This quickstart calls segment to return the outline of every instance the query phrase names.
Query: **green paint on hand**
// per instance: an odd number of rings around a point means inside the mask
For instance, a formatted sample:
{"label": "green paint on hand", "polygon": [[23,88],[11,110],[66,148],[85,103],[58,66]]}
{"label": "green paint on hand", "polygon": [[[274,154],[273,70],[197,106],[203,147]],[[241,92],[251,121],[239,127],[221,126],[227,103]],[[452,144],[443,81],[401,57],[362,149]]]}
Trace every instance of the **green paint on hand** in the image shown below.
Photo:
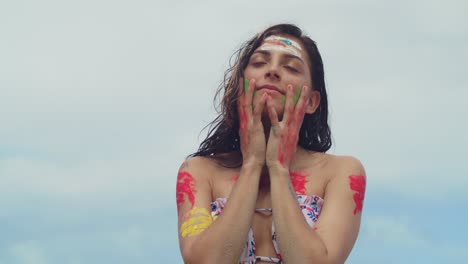
{"label": "green paint on hand", "polygon": [[[295,107],[300,97],[302,89],[301,88],[300,86],[296,92],[296,93],[293,97],[293,101]],[[283,96],[283,97],[282,101],[285,106],[286,103],[286,96]]]}
{"label": "green paint on hand", "polygon": [[303,88],[299,87],[296,93],[293,98],[294,105],[295,107],[300,97],[302,89]]}
{"label": "green paint on hand", "polygon": [[246,77],[244,80],[244,94],[246,94],[249,86],[249,81]]}

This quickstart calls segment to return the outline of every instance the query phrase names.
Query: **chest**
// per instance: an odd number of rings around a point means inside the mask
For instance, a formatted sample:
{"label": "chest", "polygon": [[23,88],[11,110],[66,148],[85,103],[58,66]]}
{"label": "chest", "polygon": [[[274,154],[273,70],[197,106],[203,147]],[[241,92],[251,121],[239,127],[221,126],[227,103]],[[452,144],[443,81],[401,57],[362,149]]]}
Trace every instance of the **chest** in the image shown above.
{"label": "chest", "polygon": [[[320,170],[299,170],[295,171],[291,171],[289,174],[290,183],[297,195],[306,195],[310,196],[315,195],[322,197],[324,197],[326,185],[330,176],[328,174]],[[229,197],[239,177],[239,170],[229,170],[221,173],[217,173],[211,182],[212,188],[212,200],[222,197]],[[264,188],[267,194],[260,197],[260,194],[257,200],[257,208],[271,208],[271,200],[268,191],[268,187]]]}

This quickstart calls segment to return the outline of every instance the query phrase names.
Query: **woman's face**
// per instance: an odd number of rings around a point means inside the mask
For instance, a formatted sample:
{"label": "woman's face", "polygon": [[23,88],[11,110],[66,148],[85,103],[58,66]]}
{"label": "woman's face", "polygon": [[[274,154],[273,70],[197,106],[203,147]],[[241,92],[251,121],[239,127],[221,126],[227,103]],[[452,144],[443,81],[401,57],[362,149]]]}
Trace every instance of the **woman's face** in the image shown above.
{"label": "woman's face", "polygon": [[[312,80],[310,74],[310,68],[308,54],[300,41],[296,38],[285,35],[274,35],[266,38],[260,46],[253,53],[244,72],[244,78],[256,80],[256,92],[253,101],[254,105],[260,99],[263,93],[267,93],[271,97],[277,113],[281,117],[283,113],[287,86],[292,85],[295,96],[304,85],[308,87],[307,92],[310,97]],[[265,106],[264,112],[267,110]]]}

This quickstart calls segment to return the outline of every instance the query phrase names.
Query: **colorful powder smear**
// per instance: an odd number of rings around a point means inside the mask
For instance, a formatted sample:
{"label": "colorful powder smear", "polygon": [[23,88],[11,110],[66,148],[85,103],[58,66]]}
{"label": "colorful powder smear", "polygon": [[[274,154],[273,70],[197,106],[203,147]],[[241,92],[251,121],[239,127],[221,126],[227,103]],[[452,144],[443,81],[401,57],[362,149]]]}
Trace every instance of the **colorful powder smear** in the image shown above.
{"label": "colorful powder smear", "polygon": [[354,201],[356,205],[354,212],[355,215],[360,212],[362,212],[363,204],[365,193],[366,180],[365,176],[361,175],[351,175],[350,177],[349,175],[350,184],[350,188],[356,192],[353,196]]}
{"label": "colorful powder smear", "polygon": [[176,191],[177,206],[179,211],[181,205],[185,202],[184,193],[187,197],[191,204],[191,208],[194,206],[196,189],[195,186],[195,181],[192,175],[189,173],[185,171],[180,171],[178,174],[178,178],[177,182]]}
{"label": "colorful powder smear", "polygon": [[307,182],[307,175],[303,174],[305,173],[297,172],[290,172],[290,176],[291,182],[295,191],[297,195],[304,195],[306,194],[306,190],[305,185]]}
{"label": "colorful powder smear", "polygon": [[180,233],[182,237],[199,235],[201,233],[206,229],[212,224],[213,220],[210,214],[206,208],[202,208],[194,207],[185,216],[190,218],[181,224]]}

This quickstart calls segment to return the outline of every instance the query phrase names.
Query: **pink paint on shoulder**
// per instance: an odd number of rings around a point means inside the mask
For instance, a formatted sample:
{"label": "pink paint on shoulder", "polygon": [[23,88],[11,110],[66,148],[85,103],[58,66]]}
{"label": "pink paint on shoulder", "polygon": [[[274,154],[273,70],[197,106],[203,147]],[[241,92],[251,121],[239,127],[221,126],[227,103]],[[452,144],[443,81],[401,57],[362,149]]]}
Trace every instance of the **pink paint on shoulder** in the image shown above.
{"label": "pink paint on shoulder", "polygon": [[182,171],[178,173],[178,177],[176,189],[176,193],[177,205],[179,211],[181,205],[185,202],[184,194],[187,196],[191,204],[191,208],[194,206],[196,189],[195,186],[195,181],[192,175],[186,171]]}
{"label": "pink paint on shoulder", "polygon": [[365,176],[361,175],[350,175],[349,177],[351,190],[355,191],[356,192],[353,196],[354,201],[356,205],[354,212],[355,215],[360,212],[362,212],[364,198],[365,194],[365,190],[366,182]]}
{"label": "pink paint on shoulder", "polygon": [[239,176],[240,175],[235,175],[229,179],[229,181],[234,182],[238,180]]}
{"label": "pink paint on shoulder", "polygon": [[305,173],[295,172],[290,172],[290,176],[291,182],[296,193],[296,194],[300,195],[304,195],[306,194],[306,190],[305,185],[307,182],[307,175],[303,174]]}
{"label": "pink paint on shoulder", "polygon": [[315,230],[319,229],[315,226],[313,228],[313,230],[317,231]]}

